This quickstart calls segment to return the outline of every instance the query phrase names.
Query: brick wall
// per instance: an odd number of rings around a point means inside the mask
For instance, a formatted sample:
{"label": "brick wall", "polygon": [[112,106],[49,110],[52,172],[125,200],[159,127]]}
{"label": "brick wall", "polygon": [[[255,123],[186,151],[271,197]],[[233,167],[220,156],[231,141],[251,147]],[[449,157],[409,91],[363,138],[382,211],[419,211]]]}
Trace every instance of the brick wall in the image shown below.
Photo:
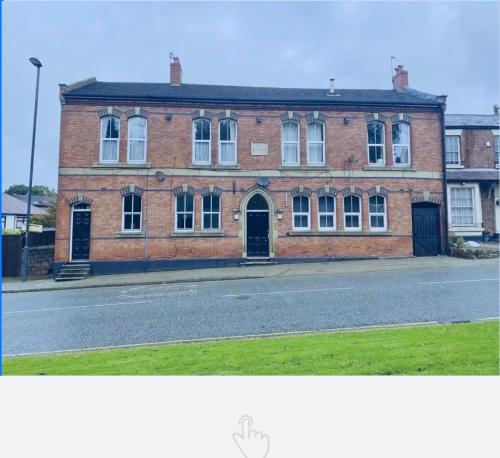
{"label": "brick wall", "polygon": [[[496,164],[496,160],[494,144],[494,135],[491,129],[463,129],[461,136],[461,159],[465,168],[493,168]],[[488,141],[490,146],[487,146]]]}

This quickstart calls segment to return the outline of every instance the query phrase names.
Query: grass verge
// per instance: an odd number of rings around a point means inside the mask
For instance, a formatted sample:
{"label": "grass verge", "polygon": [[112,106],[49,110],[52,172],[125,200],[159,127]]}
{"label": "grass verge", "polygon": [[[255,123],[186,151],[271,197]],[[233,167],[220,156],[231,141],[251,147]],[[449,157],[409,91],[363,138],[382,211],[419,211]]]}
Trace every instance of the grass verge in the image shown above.
{"label": "grass verge", "polygon": [[486,321],[475,323],[425,326],[322,333],[281,337],[175,344],[59,354],[3,358],[4,375],[315,375],[499,375],[499,321]]}

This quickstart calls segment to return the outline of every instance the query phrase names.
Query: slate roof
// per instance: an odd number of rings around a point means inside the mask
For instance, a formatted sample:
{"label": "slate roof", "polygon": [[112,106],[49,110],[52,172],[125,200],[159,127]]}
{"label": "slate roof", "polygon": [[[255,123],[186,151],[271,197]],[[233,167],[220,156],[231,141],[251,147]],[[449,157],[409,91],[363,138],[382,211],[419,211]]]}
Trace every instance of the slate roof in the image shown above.
{"label": "slate roof", "polygon": [[[2,193],[2,214],[25,215],[27,214],[27,203],[22,200],[12,196],[6,193]],[[31,215],[47,215],[47,211],[41,208],[36,207],[31,204]]]}
{"label": "slate roof", "polygon": [[261,104],[287,104],[294,105],[307,104],[328,105],[351,104],[402,105],[442,105],[445,101],[438,96],[421,92],[410,88],[398,91],[394,90],[366,89],[335,89],[335,96],[329,95],[329,89],[280,88],[191,84],[184,84],[177,86],[172,86],[167,83],[144,83],[102,82],[91,79],[86,83],[78,83],[64,93],[64,97],[69,100],[77,98],[94,99],[142,100],[147,101],[228,102],[235,102]]}
{"label": "slate roof", "polygon": [[500,169],[461,169],[453,170],[447,169],[447,181],[465,181],[463,182],[472,181],[494,181],[498,182],[500,178]]}
{"label": "slate roof", "polygon": [[465,114],[445,114],[445,126],[448,128],[464,128],[468,127],[487,128],[498,128],[500,125],[500,115],[487,115]]}
{"label": "slate roof", "polygon": [[[33,205],[37,207],[50,207],[56,204],[57,196],[52,196],[42,195],[40,196],[32,196],[32,205]],[[27,194],[23,195],[15,194],[12,196],[23,201],[27,203],[28,198]]]}

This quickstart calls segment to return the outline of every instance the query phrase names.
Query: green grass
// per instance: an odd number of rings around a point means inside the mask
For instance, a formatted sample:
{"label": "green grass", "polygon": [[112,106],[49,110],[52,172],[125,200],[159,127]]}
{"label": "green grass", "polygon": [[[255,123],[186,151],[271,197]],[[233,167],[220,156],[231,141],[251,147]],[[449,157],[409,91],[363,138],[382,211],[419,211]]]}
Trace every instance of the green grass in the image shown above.
{"label": "green grass", "polygon": [[49,355],[5,358],[3,362],[5,375],[161,375],[261,375],[304,375],[311,374],[334,375],[431,375],[499,375],[499,325],[498,320],[467,324],[435,325],[401,328],[391,328],[357,331],[346,331],[281,337],[164,345]]}

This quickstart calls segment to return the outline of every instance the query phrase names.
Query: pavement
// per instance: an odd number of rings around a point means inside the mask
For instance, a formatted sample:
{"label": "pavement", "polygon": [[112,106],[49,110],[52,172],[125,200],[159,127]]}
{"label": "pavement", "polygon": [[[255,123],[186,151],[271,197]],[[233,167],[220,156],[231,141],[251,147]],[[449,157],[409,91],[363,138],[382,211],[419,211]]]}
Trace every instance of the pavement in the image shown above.
{"label": "pavement", "polygon": [[[72,351],[88,349],[122,347],[174,342],[274,335],[362,327],[498,319],[499,313],[498,260],[466,260],[451,258],[402,259],[217,269],[138,274],[135,281],[143,281],[140,285],[124,284],[123,276],[90,278],[85,284],[85,289],[50,290],[3,295],[2,327],[4,356]],[[88,282],[98,280],[115,280],[123,285],[103,286]],[[126,276],[132,282],[134,276]]]}
{"label": "pavement", "polygon": [[132,286],[225,280],[292,277],[297,276],[342,275],[353,273],[429,269],[445,269],[462,266],[467,267],[486,262],[482,260],[468,260],[450,257],[432,257],[391,258],[356,261],[341,261],[318,263],[279,264],[273,265],[198,269],[111,275],[92,276],[82,280],[67,282],[56,282],[50,278],[41,279],[22,282],[18,279],[2,279],[2,293],[10,293],[48,291],[116,286]]}

